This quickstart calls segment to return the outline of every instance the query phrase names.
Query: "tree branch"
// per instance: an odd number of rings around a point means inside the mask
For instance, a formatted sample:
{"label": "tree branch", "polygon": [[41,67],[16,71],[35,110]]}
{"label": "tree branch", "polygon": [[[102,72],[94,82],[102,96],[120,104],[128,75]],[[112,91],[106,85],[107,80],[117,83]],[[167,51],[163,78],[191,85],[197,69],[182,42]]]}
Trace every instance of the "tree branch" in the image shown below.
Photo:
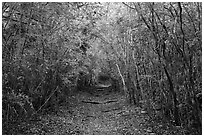
{"label": "tree branch", "polygon": [[130,8],[135,10],[135,8],[130,6],[124,2],[122,2],[124,5]]}

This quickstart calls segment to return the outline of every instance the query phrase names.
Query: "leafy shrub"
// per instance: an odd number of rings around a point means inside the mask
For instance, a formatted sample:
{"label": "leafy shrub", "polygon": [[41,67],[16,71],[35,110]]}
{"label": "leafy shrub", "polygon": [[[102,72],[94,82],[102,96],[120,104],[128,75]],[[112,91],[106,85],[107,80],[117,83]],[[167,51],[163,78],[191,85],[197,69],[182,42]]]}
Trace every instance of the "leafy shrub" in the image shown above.
{"label": "leafy shrub", "polygon": [[3,96],[3,103],[2,108],[3,120],[9,121],[10,122],[14,122],[20,118],[21,119],[23,119],[31,117],[35,112],[35,110],[33,106],[31,101],[27,95],[21,93],[17,94],[13,92]]}

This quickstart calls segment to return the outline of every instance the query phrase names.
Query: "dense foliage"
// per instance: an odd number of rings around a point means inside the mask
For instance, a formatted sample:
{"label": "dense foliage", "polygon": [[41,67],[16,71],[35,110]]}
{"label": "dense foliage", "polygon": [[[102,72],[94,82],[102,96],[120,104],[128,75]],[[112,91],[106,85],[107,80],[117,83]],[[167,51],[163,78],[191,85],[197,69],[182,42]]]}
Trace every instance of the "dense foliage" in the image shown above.
{"label": "dense foliage", "polygon": [[80,90],[93,90],[91,88],[98,84],[100,80],[105,81],[110,79],[112,87],[115,91],[122,92],[130,104],[141,107],[146,111],[152,120],[158,120],[167,121],[178,126],[182,126],[188,129],[195,129],[196,132],[201,133],[202,121],[202,29],[202,3],[100,3],[88,3],[84,2],[62,3],[24,3],[4,2],[2,5],[2,108],[2,120],[4,125],[9,127],[12,122],[30,118],[43,111],[49,108],[53,111],[58,111],[59,105],[68,101],[67,96]]}

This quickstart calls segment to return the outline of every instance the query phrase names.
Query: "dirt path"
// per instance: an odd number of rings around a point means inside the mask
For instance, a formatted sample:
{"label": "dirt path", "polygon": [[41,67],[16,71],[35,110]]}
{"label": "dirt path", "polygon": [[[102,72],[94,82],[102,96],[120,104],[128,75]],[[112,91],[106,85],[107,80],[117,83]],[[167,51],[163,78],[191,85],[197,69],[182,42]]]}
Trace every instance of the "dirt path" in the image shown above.
{"label": "dirt path", "polygon": [[[94,96],[90,98],[86,96],[83,96],[83,98],[81,102],[83,103],[82,106],[78,112],[81,113],[78,115],[83,115],[84,117],[82,120],[81,125],[80,123],[81,127],[85,133],[86,134],[97,134],[101,135],[112,134],[131,134],[133,133],[128,133],[130,129],[134,127],[135,126],[139,126],[135,123],[139,123],[137,121],[133,121],[129,120],[134,118],[131,116],[130,111],[126,108],[124,100],[119,94],[115,94],[111,93],[112,94],[96,97]],[[132,121],[130,122],[132,123],[128,122],[127,121]]]}
{"label": "dirt path", "polygon": [[69,99],[67,106],[60,107],[58,112],[55,114],[44,115],[38,123],[30,127],[28,134],[52,134],[59,135],[65,134],[88,135],[135,135],[140,134],[144,135],[149,134],[154,134],[151,130],[143,127],[143,126],[148,118],[145,114],[140,114],[141,109],[133,106],[128,106],[124,99],[122,95],[118,93],[110,93],[106,91],[104,92],[97,92],[101,94],[91,95],[85,92],[81,92],[75,96]]}
{"label": "dirt path", "polygon": [[180,134],[178,135],[188,134],[189,132],[181,127],[177,127],[163,121],[158,121],[150,120],[146,114],[140,112],[145,112],[139,107],[127,105],[129,104],[125,102],[124,96],[119,93],[115,93],[107,91],[97,91],[93,94],[85,92],[78,92],[73,95],[69,95],[63,105],[60,106],[55,112],[42,115],[43,114],[39,114],[36,118],[25,121],[20,122],[12,125],[9,129],[9,133],[21,135],[34,135],[32,134],[39,135],[152,135],[156,134],[171,135]]}

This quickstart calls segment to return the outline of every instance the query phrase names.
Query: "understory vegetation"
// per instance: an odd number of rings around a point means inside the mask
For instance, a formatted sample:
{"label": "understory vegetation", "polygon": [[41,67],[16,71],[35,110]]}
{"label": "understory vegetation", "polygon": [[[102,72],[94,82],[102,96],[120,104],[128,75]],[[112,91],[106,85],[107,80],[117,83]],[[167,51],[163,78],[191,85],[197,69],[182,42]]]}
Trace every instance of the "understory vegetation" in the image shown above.
{"label": "understory vegetation", "polygon": [[[202,134],[202,3],[196,2],[183,2],[143,3],[137,2],[105,3],[95,2],[91,3],[85,2],[62,2],[58,3],[48,2],[21,2],[2,2],[2,120],[3,134],[19,134],[17,133],[12,133],[11,129],[18,123],[35,121],[45,115],[52,113],[57,114],[62,106],[67,106],[66,112],[79,108],[67,105],[73,103],[73,98],[86,93],[92,96],[103,96],[103,90],[113,93],[114,96],[120,95],[128,105],[122,109],[138,108],[147,116],[149,121],[156,123],[164,123],[187,130],[189,134]],[[95,101],[82,101],[89,104]],[[112,100],[107,103],[115,103],[118,101]],[[100,101],[95,103],[101,105]],[[132,113],[131,118],[135,117]]]}

